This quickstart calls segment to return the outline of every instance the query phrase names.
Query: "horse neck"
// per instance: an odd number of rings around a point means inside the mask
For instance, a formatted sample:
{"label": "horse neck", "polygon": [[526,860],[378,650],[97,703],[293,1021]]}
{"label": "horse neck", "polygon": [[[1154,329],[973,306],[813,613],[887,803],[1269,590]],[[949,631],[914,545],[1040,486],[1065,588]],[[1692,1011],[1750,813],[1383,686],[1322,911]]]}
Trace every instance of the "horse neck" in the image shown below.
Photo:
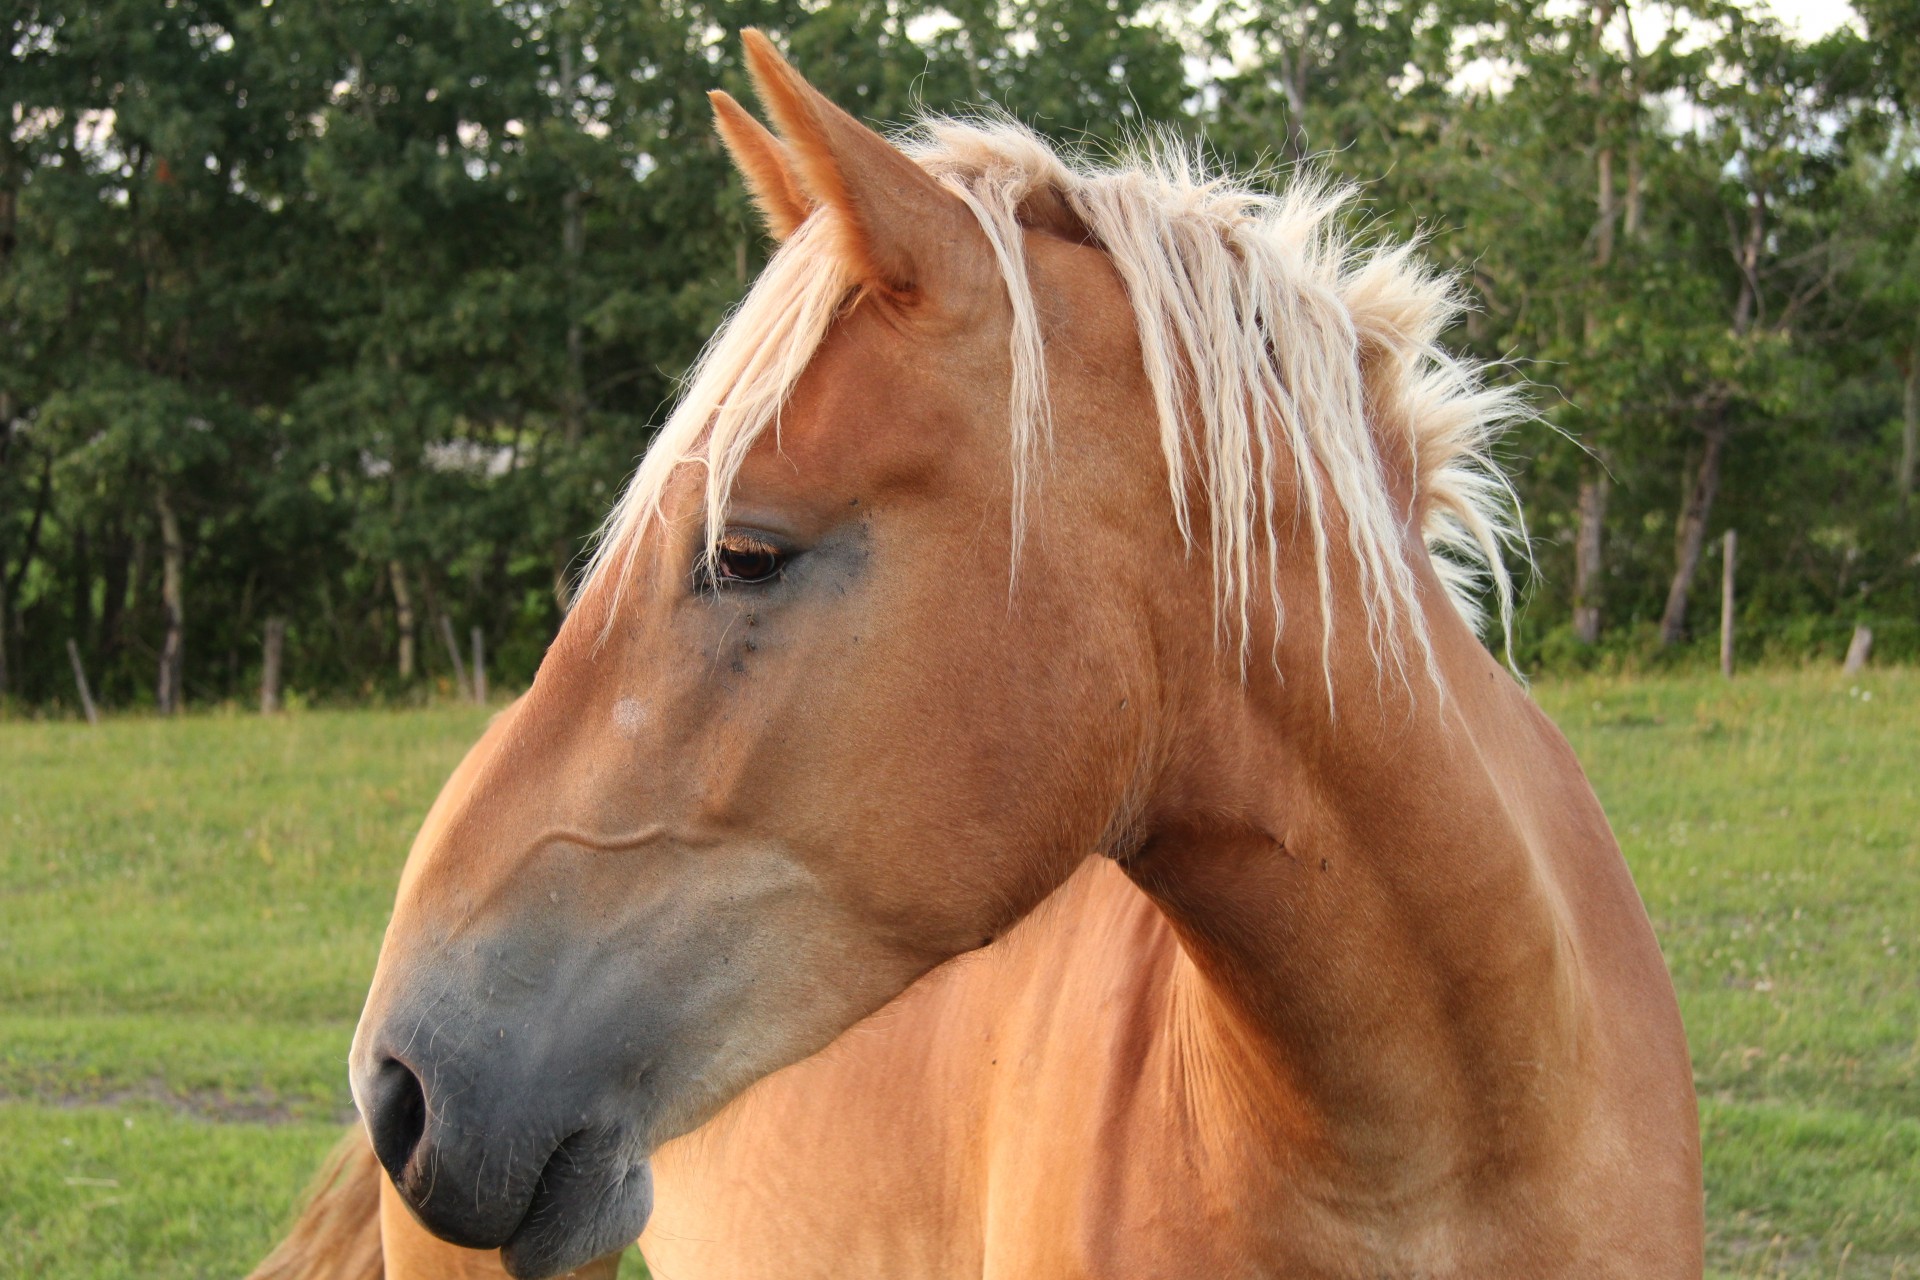
{"label": "horse neck", "polygon": [[1440,693],[1416,671],[1409,687],[1381,683],[1371,660],[1350,662],[1333,673],[1333,716],[1317,679],[1228,687],[1225,680],[1184,709],[1192,720],[1178,753],[1187,763],[1128,872],[1162,907],[1194,965],[1182,1041],[1217,1059],[1203,1074],[1238,1121],[1260,1116],[1288,1152],[1319,1151],[1333,1185],[1370,1197],[1418,1194],[1417,1182],[1452,1180],[1492,1159],[1510,1165],[1549,1150],[1565,1117],[1539,1085],[1576,1056],[1581,1006],[1551,860],[1554,844],[1611,841],[1570,752],[1443,601],[1425,565]]}

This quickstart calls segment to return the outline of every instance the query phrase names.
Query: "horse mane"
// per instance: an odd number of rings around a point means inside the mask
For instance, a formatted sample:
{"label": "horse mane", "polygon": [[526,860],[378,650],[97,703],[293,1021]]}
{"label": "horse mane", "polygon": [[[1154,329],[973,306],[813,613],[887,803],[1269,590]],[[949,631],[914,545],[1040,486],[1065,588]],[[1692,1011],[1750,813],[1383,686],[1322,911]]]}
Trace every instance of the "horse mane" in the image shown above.
{"label": "horse mane", "polygon": [[[1481,364],[1446,351],[1438,339],[1462,308],[1452,280],[1422,265],[1412,244],[1365,248],[1341,226],[1356,192],[1313,177],[1297,178],[1276,195],[1215,169],[1182,144],[1160,139],[1117,164],[1066,156],[1014,121],[934,118],[895,138],[896,145],[968,203],[993,247],[1013,309],[1011,423],[1016,572],[1028,492],[1051,435],[1044,348],[1023,252],[1024,228],[1070,226],[1109,255],[1132,300],[1166,462],[1172,516],[1188,545],[1206,539],[1217,598],[1216,629],[1237,632],[1243,672],[1257,598],[1282,622],[1276,557],[1278,521],[1304,519],[1314,547],[1324,660],[1330,685],[1336,528],[1356,574],[1374,658],[1403,677],[1415,655],[1438,680],[1416,578],[1402,548],[1417,529],[1454,607],[1476,632],[1485,625],[1479,600],[1491,592],[1503,630],[1510,632],[1513,592],[1502,547],[1523,544],[1512,488],[1489,454],[1495,438],[1526,411],[1514,391],[1487,385]],[[858,281],[845,255],[833,252],[833,211],[822,209],[795,231],[697,359],[680,400],[603,527],[584,579],[627,569],[638,534],[659,517],[668,480],[682,464],[704,468],[709,538],[722,534],[729,492],[748,451],[771,426]],[[1399,447],[1414,476],[1412,510],[1393,496],[1387,445]],[[1299,509],[1276,511],[1282,467],[1290,467]],[[1197,537],[1188,492],[1195,479],[1205,496],[1205,533]]]}

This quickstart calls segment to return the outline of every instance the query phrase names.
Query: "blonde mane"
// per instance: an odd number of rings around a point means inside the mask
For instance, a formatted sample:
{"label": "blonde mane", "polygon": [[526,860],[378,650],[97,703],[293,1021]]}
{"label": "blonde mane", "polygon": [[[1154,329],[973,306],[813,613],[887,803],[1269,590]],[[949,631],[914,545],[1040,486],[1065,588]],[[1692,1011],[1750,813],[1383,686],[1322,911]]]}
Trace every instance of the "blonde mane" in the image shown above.
{"label": "blonde mane", "polygon": [[[1214,171],[1178,144],[1161,143],[1130,163],[1109,166],[1064,156],[1014,122],[930,119],[895,142],[971,207],[994,250],[1014,313],[1010,418],[1016,563],[1029,492],[1051,436],[1044,349],[1024,256],[1022,212],[1038,194],[1061,203],[1110,257],[1131,298],[1157,414],[1174,521],[1190,547],[1205,537],[1215,586],[1217,631],[1237,632],[1243,670],[1258,598],[1282,622],[1276,557],[1278,521],[1303,520],[1312,540],[1320,601],[1322,658],[1331,679],[1334,511],[1339,511],[1376,662],[1404,678],[1412,655],[1435,675],[1425,615],[1402,547],[1415,522],[1453,605],[1476,631],[1484,624],[1477,600],[1490,589],[1504,630],[1510,628],[1513,594],[1502,547],[1521,542],[1511,488],[1488,454],[1494,438],[1524,411],[1513,391],[1485,386],[1482,367],[1443,349],[1438,337],[1460,310],[1451,280],[1420,265],[1411,245],[1363,249],[1339,228],[1353,189],[1298,179],[1276,196]],[[723,533],[728,496],[747,453],[778,416],[856,281],[833,245],[832,211],[821,210],[794,233],[702,352],[678,404],[604,526],[586,576],[625,572],[638,536],[659,517],[669,477],[684,464],[704,468],[709,540]],[[1416,473],[1412,511],[1394,500],[1379,439],[1398,432]],[[1289,467],[1301,509],[1276,511],[1282,467]],[[1195,478],[1206,499],[1202,536],[1186,495]]]}

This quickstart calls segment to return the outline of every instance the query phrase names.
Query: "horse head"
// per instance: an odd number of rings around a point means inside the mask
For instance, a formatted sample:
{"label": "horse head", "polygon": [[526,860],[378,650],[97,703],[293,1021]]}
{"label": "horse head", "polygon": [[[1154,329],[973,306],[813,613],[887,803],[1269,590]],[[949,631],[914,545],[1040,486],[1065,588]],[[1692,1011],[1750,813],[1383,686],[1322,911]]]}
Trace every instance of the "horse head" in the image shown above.
{"label": "horse head", "polygon": [[[1140,566],[1180,560],[1170,522],[1160,556],[1143,555],[1133,513],[1166,502],[1130,306],[1105,256],[1066,234],[1026,227],[1018,243],[997,242],[964,197],[808,87],[763,41],[748,37],[753,70],[783,137],[775,139],[724,97],[715,104],[728,142],[785,247],[704,368],[726,378],[692,434],[666,433],[531,688],[479,746],[414,847],[351,1058],[355,1094],[381,1159],[414,1212],[447,1240],[503,1250],[515,1274],[546,1275],[633,1241],[649,1214],[648,1154],[772,1071],[814,1052],[940,963],[993,940],[1125,826],[1131,790],[1150,754],[1154,615],[1207,604],[1206,583],[1167,582]],[[1014,478],[1007,458],[1019,395],[1011,349],[1036,324],[1046,329],[1051,414],[1022,425],[1053,436],[1042,476]],[[1038,314],[1016,316],[996,254],[1028,262]],[[1015,518],[1016,490],[1033,478],[1046,494]]]}

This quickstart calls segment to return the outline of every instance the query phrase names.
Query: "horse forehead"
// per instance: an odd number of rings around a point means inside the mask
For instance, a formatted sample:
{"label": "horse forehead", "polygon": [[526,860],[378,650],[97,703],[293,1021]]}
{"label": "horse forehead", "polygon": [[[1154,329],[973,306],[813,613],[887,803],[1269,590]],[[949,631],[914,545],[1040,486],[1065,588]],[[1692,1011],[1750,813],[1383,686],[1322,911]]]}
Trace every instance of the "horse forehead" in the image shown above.
{"label": "horse forehead", "polygon": [[[1010,308],[977,317],[974,323],[931,331],[887,303],[869,299],[853,307],[833,329],[797,385],[774,444],[772,431],[756,453],[779,452],[790,467],[844,468],[932,448],[945,451],[966,418],[1004,419],[1012,358],[1008,344]],[[1132,303],[1119,273],[1104,249],[1030,229],[1025,235],[1028,282],[1049,353],[1050,378],[1111,372],[1113,359],[1138,359],[1138,336]]]}
{"label": "horse forehead", "polygon": [[[858,486],[881,485],[921,476],[951,458],[954,448],[984,414],[1005,413],[1005,337],[983,342],[980,334],[968,332],[926,332],[882,303],[862,302],[833,327],[797,384],[776,425],[766,430],[745,459],[739,478],[740,490],[778,489],[830,479]],[[1000,364],[1000,377],[987,376]]]}

